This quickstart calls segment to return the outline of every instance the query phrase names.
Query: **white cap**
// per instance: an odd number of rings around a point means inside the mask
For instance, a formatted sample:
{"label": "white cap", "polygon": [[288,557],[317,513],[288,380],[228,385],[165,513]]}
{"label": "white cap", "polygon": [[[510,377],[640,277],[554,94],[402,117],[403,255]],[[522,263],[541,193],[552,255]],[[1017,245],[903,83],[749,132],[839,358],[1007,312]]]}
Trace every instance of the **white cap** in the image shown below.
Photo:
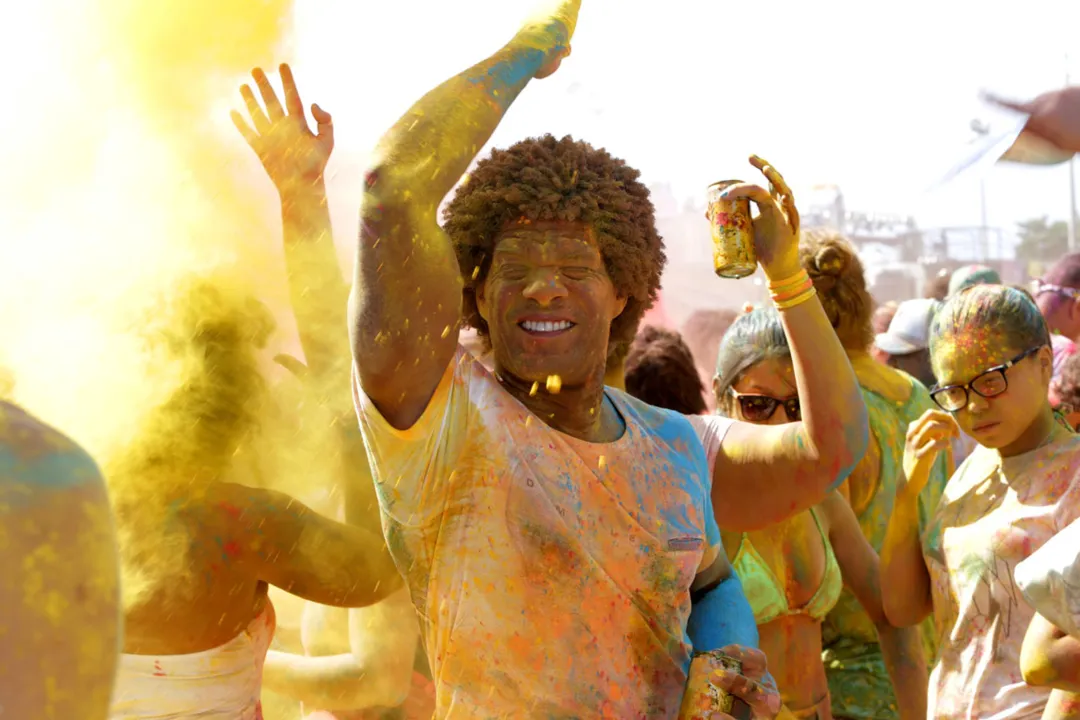
{"label": "white cap", "polygon": [[902,302],[897,309],[887,331],[876,336],[875,343],[877,348],[891,355],[905,355],[928,348],[930,323],[940,303],[933,299],[915,299]]}

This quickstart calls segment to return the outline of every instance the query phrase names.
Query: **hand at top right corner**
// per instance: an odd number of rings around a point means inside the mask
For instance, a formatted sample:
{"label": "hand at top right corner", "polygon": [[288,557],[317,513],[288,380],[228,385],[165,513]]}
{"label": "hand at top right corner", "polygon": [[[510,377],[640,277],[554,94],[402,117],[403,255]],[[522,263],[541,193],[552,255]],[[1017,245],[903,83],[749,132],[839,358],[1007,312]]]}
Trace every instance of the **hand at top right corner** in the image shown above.
{"label": "hand at top right corner", "polygon": [[1080,86],[1073,86],[1045,93],[1028,102],[1016,102],[1004,100],[995,96],[986,96],[989,101],[998,105],[1030,116],[1026,129],[1050,142],[1063,150],[1074,153],[1080,152]]}

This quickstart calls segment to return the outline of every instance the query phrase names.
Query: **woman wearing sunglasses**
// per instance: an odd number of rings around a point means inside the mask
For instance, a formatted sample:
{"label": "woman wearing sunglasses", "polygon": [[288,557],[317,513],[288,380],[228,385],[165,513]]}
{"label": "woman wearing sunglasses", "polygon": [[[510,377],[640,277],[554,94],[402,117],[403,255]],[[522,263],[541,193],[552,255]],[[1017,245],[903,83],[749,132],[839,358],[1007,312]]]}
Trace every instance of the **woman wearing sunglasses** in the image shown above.
{"label": "woman wearing sunglasses", "polygon": [[[785,705],[795,717],[832,719],[828,682],[822,658],[822,620],[838,601],[845,584],[858,600],[879,636],[894,680],[903,695],[925,698],[926,670],[919,652],[906,659],[905,648],[920,647],[917,629],[899,630],[889,625],[883,610],[878,579],[878,558],[860,528],[850,505],[835,491],[820,504],[785,521],[762,530],[746,533],[722,532],[724,548],[742,582],[759,626],[761,647],[768,657]],[[778,314],[772,310],[754,310],[738,318],[723,338],[719,354],[714,389],[718,410],[735,419],[762,425],[778,425],[801,420],[799,401],[789,350]],[[908,717],[925,717],[924,705],[917,701]]]}
{"label": "woman wearing sunglasses", "polygon": [[[863,533],[875,550],[880,552],[897,485],[902,476],[903,443],[908,425],[934,406],[924,385],[909,375],[875,361],[869,353],[874,337],[872,321],[874,303],[867,289],[862,265],[850,243],[834,233],[804,233],[799,245],[802,264],[812,278],[824,308],[856,374],[868,412],[871,440],[867,453],[840,489],[852,507]],[[891,660],[878,645],[875,626],[852,593],[845,591],[823,625],[824,658],[836,717],[881,720],[925,716],[925,694],[894,690],[888,678],[898,673],[888,662],[901,662],[907,667],[923,667],[934,652],[934,630],[929,622],[922,627],[922,643],[914,642],[896,659]],[[936,462],[921,498],[920,517],[925,521],[936,504],[952,469],[950,450]]]}
{"label": "woman wearing sunglasses", "polygon": [[[882,556],[882,581],[886,612],[894,625],[913,625],[933,613],[940,640],[940,657],[930,677],[929,713],[934,718],[1066,718],[1064,695],[1051,699],[1051,688],[1025,684],[1020,665],[1022,642],[1035,613],[1014,581],[1015,567],[1080,515],[1080,437],[1056,420],[1047,396],[1052,372],[1050,339],[1044,319],[1030,297],[1018,289],[994,285],[975,286],[949,299],[932,322],[930,348],[938,385],[931,394],[940,409],[928,411],[909,428],[903,464],[905,479],[897,489]],[[936,456],[961,429],[980,445],[953,475],[928,529],[919,531],[917,499]]]}

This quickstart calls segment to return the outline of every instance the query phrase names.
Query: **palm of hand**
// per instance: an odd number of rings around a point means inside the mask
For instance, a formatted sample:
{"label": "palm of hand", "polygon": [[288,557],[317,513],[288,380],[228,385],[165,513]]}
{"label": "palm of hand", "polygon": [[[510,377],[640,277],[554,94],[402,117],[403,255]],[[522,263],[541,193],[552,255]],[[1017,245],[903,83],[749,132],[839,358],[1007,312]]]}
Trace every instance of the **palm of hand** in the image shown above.
{"label": "palm of hand", "polygon": [[281,65],[280,70],[285,98],[284,109],[263,70],[257,68],[252,74],[266,109],[260,105],[249,85],[243,85],[240,91],[250,117],[251,125],[236,110],[231,113],[235,126],[255,153],[278,190],[282,192],[314,183],[321,180],[334,146],[332,117],[315,104],[310,108],[317,125],[317,134],[311,131],[289,65]]}
{"label": "palm of hand", "polygon": [[323,175],[333,148],[332,139],[322,138],[312,133],[303,120],[287,114],[271,124],[269,132],[260,136],[253,148],[267,173],[276,186],[280,187],[296,180],[316,181]]}

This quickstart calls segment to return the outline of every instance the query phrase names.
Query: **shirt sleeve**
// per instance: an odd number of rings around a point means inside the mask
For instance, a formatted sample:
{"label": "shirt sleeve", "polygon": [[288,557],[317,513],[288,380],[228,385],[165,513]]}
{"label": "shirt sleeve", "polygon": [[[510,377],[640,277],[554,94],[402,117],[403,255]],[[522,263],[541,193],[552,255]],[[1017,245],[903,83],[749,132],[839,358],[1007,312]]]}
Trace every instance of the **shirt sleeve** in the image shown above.
{"label": "shirt sleeve", "polygon": [[712,501],[711,485],[716,460],[723,440],[734,421],[718,415],[688,415],[687,417],[705,451],[707,474],[703,489],[704,496],[706,548],[698,572],[702,572],[710,568],[724,551],[719,528],[716,522]]}
{"label": "shirt sleeve", "polygon": [[705,526],[706,548],[697,572],[700,573],[710,568],[720,556],[725,554],[719,528],[716,521],[711,498],[711,487],[707,485],[704,492]]}
{"label": "shirt sleeve", "polygon": [[477,374],[475,361],[467,351],[459,347],[422,415],[409,429],[399,430],[390,425],[361,387],[358,374],[354,366],[353,383],[354,402],[372,473],[381,510],[393,521],[408,526],[426,525],[436,519],[442,511],[472,421],[473,411],[470,393]]}
{"label": "shirt sleeve", "polygon": [[711,488],[711,480],[713,476],[716,460],[723,441],[730,427],[734,424],[734,420],[718,415],[685,415],[687,419],[693,427],[705,451],[709,478]]}
{"label": "shirt sleeve", "polygon": [[1025,597],[1038,612],[1059,628],[1080,639],[1080,520],[1075,520],[1029,557],[1017,565],[1014,572],[1015,578]]}

